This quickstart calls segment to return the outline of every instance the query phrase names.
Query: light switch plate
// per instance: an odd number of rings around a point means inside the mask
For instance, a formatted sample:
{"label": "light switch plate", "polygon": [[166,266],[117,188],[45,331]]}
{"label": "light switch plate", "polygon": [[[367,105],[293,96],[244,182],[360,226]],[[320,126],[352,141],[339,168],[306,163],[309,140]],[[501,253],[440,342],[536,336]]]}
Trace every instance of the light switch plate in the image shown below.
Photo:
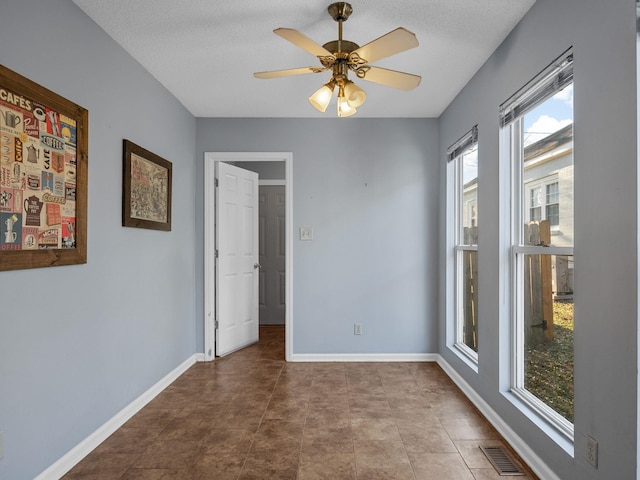
{"label": "light switch plate", "polygon": [[301,241],[309,241],[313,240],[313,229],[310,227],[300,227],[299,233],[299,237]]}

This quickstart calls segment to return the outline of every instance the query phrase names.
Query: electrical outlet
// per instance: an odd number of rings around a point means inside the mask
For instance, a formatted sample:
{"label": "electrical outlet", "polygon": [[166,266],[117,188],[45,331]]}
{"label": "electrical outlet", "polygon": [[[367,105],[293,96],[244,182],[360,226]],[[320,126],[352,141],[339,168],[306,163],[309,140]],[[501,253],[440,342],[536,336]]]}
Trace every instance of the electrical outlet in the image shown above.
{"label": "electrical outlet", "polygon": [[354,335],[361,335],[362,333],[362,324],[360,323],[355,323],[354,326]]}
{"label": "electrical outlet", "polygon": [[586,458],[589,463],[595,468],[597,468],[598,458],[598,446],[597,441],[593,438],[587,434],[586,441]]}

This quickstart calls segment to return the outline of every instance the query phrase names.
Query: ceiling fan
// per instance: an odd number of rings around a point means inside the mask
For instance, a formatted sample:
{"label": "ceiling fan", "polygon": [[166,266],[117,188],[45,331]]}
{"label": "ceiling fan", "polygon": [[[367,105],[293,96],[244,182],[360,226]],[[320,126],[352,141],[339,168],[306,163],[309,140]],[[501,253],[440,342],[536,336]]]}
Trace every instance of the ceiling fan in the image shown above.
{"label": "ceiling fan", "polygon": [[339,117],[347,117],[356,113],[356,108],[362,105],[366,99],[366,93],[348,78],[349,69],[360,79],[407,91],[411,90],[418,86],[421,80],[420,76],[374,66],[370,63],[418,46],[418,41],[414,33],[400,27],[376,39],[361,47],[353,42],[342,39],[342,27],[353,11],[351,5],[345,2],[339,2],[329,5],[328,12],[338,24],[338,40],[331,41],[321,46],[297,30],[288,28],[276,28],[275,33],[318,58],[322,66],[314,66],[254,73],[255,77],[264,79],[323,72],[331,69],[332,75],[328,82],[309,97],[310,104],[321,112],[325,112],[337,86],[337,111]]}

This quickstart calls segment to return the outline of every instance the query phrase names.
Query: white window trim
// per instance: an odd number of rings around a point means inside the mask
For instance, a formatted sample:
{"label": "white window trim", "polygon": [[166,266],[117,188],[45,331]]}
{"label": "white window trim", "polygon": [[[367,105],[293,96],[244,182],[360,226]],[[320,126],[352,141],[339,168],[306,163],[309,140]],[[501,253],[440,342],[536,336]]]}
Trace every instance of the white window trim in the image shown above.
{"label": "white window trim", "polygon": [[[461,230],[466,205],[463,200],[464,189],[463,178],[462,157],[472,148],[477,148],[478,142],[477,125],[447,150],[447,158],[449,162],[447,174],[450,178],[447,184],[453,194],[451,200],[453,204],[453,215],[446,218],[453,218],[454,228],[450,230],[452,241],[449,245],[453,245],[451,266],[453,281],[449,283],[453,288],[451,305],[448,316],[450,320],[448,324],[452,330],[450,337],[451,343],[447,342],[454,353],[477,372],[478,362],[478,353],[464,343],[464,319],[462,313],[464,308],[462,291],[464,278],[462,257],[466,251],[478,251],[478,245],[463,245],[461,240],[463,236]],[[480,201],[476,200],[476,208]]]}
{"label": "white window trim", "polygon": [[512,305],[511,322],[513,326],[512,333],[512,345],[511,392],[534,413],[570,441],[574,441],[574,425],[559,414],[530,392],[524,388],[524,329],[522,299],[523,259],[526,255],[573,255],[574,247],[538,246],[523,245],[523,227],[528,209],[528,201],[525,196],[529,185],[523,183],[524,169],[520,144],[522,137],[523,123],[521,117],[513,121],[506,130],[512,146],[509,160],[512,171],[512,208],[511,255],[512,275],[511,279],[512,291]]}
{"label": "white window trim", "polygon": [[[519,102],[526,104],[528,98],[535,96],[535,88],[544,87],[549,90],[550,80],[560,70],[559,77],[563,83],[562,88],[573,81],[573,54],[570,48],[542,73],[500,107],[501,125],[501,155],[509,172],[510,189],[505,198],[511,198],[510,211],[505,211],[503,216],[510,226],[508,235],[504,237],[508,251],[509,264],[505,266],[505,278],[509,279],[506,290],[508,308],[502,311],[509,314],[509,318],[500,324],[507,326],[510,333],[511,354],[509,361],[509,370],[510,384],[504,395],[554,439],[564,450],[573,455],[574,425],[524,388],[524,333],[522,299],[522,258],[527,254],[564,255],[573,255],[573,247],[535,246],[523,246],[523,206],[527,206],[528,217],[528,202],[523,196],[528,190],[523,181],[524,170],[522,138],[524,110],[514,114],[518,110],[513,106]],[[539,97],[544,101],[549,97]],[[531,108],[536,105],[530,101]]]}

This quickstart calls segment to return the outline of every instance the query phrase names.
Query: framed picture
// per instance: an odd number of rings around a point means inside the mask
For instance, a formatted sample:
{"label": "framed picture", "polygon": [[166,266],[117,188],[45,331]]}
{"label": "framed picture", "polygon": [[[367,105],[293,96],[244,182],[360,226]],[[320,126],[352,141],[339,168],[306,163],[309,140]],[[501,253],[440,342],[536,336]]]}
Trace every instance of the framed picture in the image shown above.
{"label": "framed picture", "polygon": [[72,102],[7,68],[0,64],[0,271],[87,263],[87,195],[88,173],[88,111]]}
{"label": "framed picture", "polygon": [[123,143],[123,215],[122,226],[171,231],[172,177],[172,163],[125,139]]}

